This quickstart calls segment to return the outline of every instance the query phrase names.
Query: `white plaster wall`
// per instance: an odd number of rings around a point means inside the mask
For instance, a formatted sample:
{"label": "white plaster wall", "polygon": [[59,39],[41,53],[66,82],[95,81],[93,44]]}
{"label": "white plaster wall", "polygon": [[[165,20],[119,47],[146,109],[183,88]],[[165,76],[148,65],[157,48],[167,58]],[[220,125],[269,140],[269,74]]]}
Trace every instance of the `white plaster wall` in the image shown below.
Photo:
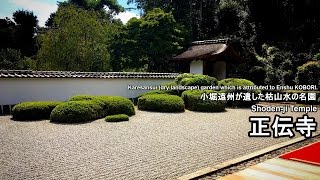
{"label": "white plaster wall", "polygon": [[97,79],[87,78],[89,79],[81,78],[57,78],[59,79],[51,78],[0,78],[0,105],[9,105],[27,101],[43,101],[48,100],[65,101],[70,97],[74,95],[80,94],[103,95],[114,95],[123,96],[129,98],[134,98],[143,93],[148,91],[146,90],[128,90],[128,85],[146,86],[147,85],[161,85],[161,84],[173,81],[175,79],[132,79],[119,78],[111,79]]}
{"label": "white plaster wall", "polygon": [[213,73],[215,77],[219,80],[225,79],[226,77],[226,62],[224,61],[216,61],[213,66]]}
{"label": "white plaster wall", "polygon": [[197,74],[203,74],[203,61],[199,60],[197,61],[192,61],[190,64],[190,73]]}

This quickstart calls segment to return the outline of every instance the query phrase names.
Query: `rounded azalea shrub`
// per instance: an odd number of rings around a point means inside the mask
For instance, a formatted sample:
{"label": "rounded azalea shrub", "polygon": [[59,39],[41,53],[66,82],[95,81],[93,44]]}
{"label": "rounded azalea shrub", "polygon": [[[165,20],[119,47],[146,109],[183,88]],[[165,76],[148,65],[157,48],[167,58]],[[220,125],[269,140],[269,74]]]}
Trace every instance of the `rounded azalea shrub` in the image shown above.
{"label": "rounded azalea shrub", "polygon": [[159,90],[151,90],[153,91],[149,91],[138,96],[139,97],[141,97],[147,95],[161,94],[176,95],[178,95],[173,91]]}
{"label": "rounded azalea shrub", "polygon": [[71,102],[66,102],[59,105],[55,107],[51,113],[50,118],[51,122],[64,123],[78,123],[91,121],[97,119],[100,115],[98,114],[102,111],[102,107],[99,106],[96,102],[92,101],[69,101]]}
{"label": "rounded azalea shrub", "polygon": [[180,84],[183,79],[187,78],[191,78],[195,75],[194,74],[188,73],[184,73],[180,74],[177,76],[175,80],[176,84]]}
{"label": "rounded azalea shrub", "polygon": [[85,95],[76,95],[69,98],[68,101],[78,101],[87,100],[91,100],[96,99],[96,96],[91,95],[87,95],[83,94]]}
{"label": "rounded azalea shrub", "polygon": [[105,117],[105,121],[108,122],[116,122],[129,121],[129,116],[125,114],[117,114],[115,115],[110,115]]}
{"label": "rounded azalea shrub", "polygon": [[164,112],[183,112],[184,110],[184,102],[179,96],[163,94],[154,94],[152,95],[147,95],[143,96],[138,99],[138,109],[143,110],[149,111]]}
{"label": "rounded azalea shrub", "polygon": [[176,81],[178,85],[179,84],[185,86],[207,86],[216,85],[218,84],[218,80],[214,77],[211,77],[207,75],[191,74],[182,74],[181,77],[178,76]]}
{"label": "rounded azalea shrub", "polygon": [[99,113],[99,119],[108,115],[119,114],[126,114],[130,116],[135,115],[135,113],[134,104],[128,99],[124,97],[118,96],[102,96],[84,95],[77,95],[70,98],[69,101],[81,101],[85,100],[89,101],[93,101],[101,107],[102,107],[102,111],[100,115]]}
{"label": "rounded azalea shrub", "polygon": [[179,90],[171,90],[171,86],[177,86],[177,85],[175,81],[167,83],[160,85],[162,86],[166,86],[170,89],[168,90],[152,90],[142,94],[138,96],[138,98],[145,95],[156,94],[164,94],[175,95],[179,95],[180,91],[179,93]]}
{"label": "rounded azalea shrub", "polygon": [[210,112],[220,112],[225,111],[225,107],[226,105],[225,101],[212,100],[208,99],[203,100],[201,97],[203,94],[207,94],[208,95],[211,93],[217,93],[217,91],[209,90],[201,91],[203,90],[187,90],[189,91],[184,91],[182,94],[182,98],[184,101],[187,109],[191,110],[191,111]]}
{"label": "rounded azalea shrub", "polygon": [[47,101],[40,101],[36,102],[25,102],[15,105],[12,110],[13,119],[18,120],[34,120],[49,119],[51,113],[54,108],[58,105],[62,103],[63,102]]}
{"label": "rounded azalea shrub", "polygon": [[119,96],[97,96],[97,100],[101,101],[104,104],[103,107],[104,116],[110,115],[121,114],[125,114],[129,116],[135,115],[135,111],[133,102],[127,98]]}
{"label": "rounded azalea shrub", "polygon": [[[236,94],[237,93],[247,93],[254,94],[257,96],[260,92],[261,94],[261,90],[244,90],[248,88],[243,88],[249,86],[254,86],[255,84],[251,81],[246,79],[236,78],[228,78],[220,81],[219,80],[219,84],[218,84],[221,88],[220,92],[225,93],[232,93]],[[227,102],[227,106],[234,107],[248,107],[255,103],[253,101],[249,101],[237,100],[239,101],[233,100],[235,101],[229,101]],[[235,88],[226,89],[222,87],[233,87]],[[240,87],[241,87],[241,89],[237,88]]]}

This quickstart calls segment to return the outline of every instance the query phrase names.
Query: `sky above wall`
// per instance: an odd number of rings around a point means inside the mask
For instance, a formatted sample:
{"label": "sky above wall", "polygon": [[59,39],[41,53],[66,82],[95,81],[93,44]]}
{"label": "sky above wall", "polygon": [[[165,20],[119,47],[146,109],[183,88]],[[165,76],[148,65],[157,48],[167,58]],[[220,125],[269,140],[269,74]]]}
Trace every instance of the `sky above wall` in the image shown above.
{"label": "sky above wall", "polygon": [[[39,23],[40,26],[44,26],[44,25],[46,21],[49,17],[51,13],[56,11],[57,9],[57,1],[65,1],[63,0],[0,0],[0,18],[2,19],[6,17],[7,17],[11,18],[13,13],[17,10],[26,10],[33,11],[34,14],[38,17]],[[126,23],[130,18],[135,17],[139,17],[139,11],[137,10],[126,10],[126,11],[116,16],[118,18],[124,23]],[[119,4],[126,8],[134,8],[135,6],[131,4],[132,5],[127,5],[127,0],[118,0]]]}

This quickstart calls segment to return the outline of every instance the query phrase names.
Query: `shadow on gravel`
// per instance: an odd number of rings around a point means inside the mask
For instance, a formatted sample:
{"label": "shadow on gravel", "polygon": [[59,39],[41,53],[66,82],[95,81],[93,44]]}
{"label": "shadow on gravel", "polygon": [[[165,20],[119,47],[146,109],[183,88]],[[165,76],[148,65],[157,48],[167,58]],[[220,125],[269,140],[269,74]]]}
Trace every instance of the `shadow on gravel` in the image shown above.
{"label": "shadow on gravel", "polygon": [[64,125],[78,125],[89,124],[97,120],[91,120],[93,121],[79,122],[52,122],[50,121],[51,124]]}
{"label": "shadow on gravel", "polygon": [[52,122],[48,119],[39,119],[35,120],[23,119],[13,119],[11,116],[10,120],[18,122],[36,122],[43,121],[47,121],[52,124],[65,125],[79,125],[92,123],[94,120],[93,121],[79,122],[74,123],[72,122],[68,122],[70,123],[66,122],[63,123],[59,122]]}

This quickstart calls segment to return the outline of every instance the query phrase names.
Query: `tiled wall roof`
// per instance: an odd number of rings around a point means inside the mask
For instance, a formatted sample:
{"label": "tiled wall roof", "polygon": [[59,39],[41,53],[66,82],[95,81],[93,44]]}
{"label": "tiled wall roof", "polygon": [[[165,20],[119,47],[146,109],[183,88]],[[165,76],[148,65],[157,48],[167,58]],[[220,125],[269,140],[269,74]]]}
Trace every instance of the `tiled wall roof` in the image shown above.
{"label": "tiled wall roof", "polygon": [[178,74],[179,73],[157,73],[135,72],[83,72],[61,71],[42,71],[20,70],[0,70],[0,78],[98,78],[102,79],[113,78],[176,78]]}

